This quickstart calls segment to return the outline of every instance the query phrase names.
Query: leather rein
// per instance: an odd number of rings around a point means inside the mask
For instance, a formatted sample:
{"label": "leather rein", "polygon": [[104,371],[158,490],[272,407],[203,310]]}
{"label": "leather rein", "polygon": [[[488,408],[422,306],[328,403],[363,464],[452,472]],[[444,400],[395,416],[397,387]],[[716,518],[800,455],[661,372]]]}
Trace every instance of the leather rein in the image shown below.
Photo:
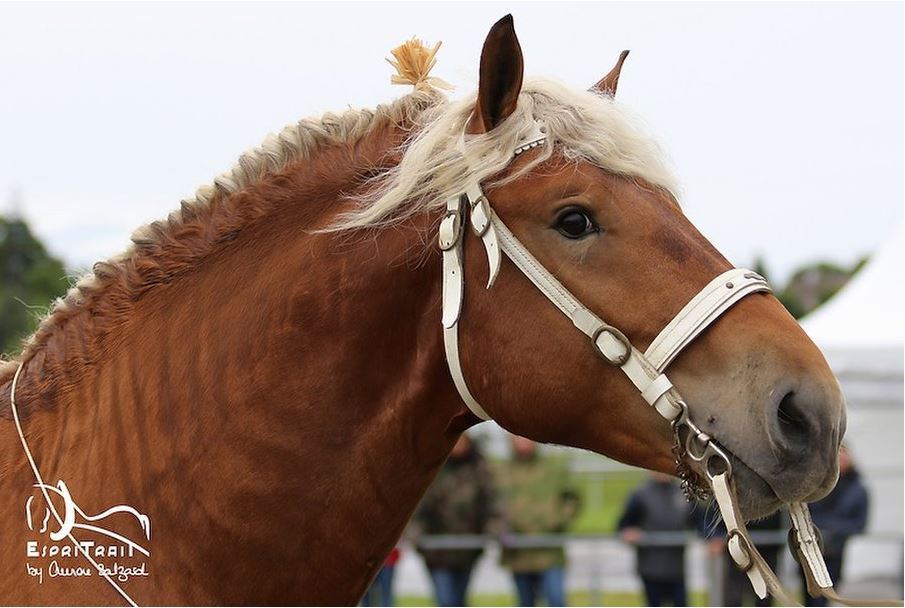
{"label": "leather rein", "polygon": [[[753,293],[772,291],[764,278],[748,269],[731,269],[716,277],[691,299],[654,340],[644,353],[637,350],[620,330],[604,321],[586,307],[545,268],[516,237],[493,210],[479,183],[473,180],[462,194],[447,198],[445,215],[440,224],[438,241],[442,254],[443,277],[442,294],[442,320],[446,360],[455,386],[465,404],[473,414],[484,421],[491,418],[469,390],[460,362],[458,340],[458,328],[464,297],[464,274],[463,257],[466,221],[483,244],[489,265],[487,289],[491,288],[498,274],[503,253],[582,333],[589,337],[592,349],[609,364],[622,370],[648,404],[670,423],[675,436],[676,465],[687,497],[706,498],[712,491],[727,529],[727,547],[734,564],[746,573],[758,597],[765,598],[768,592],[786,605],[796,605],[751,541],[743,518],[739,512],[729,456],[717,443],[691,421],[687,405],[664,372],[669,363],[704,330],[741,299]],[[821,552],[819,532],[812,522],[806,503],[797,502],[787,505],[792,520],[789,541],[793,554],[802,566],[806,576],[808,592],[812,597],[822,596],[847,605],[902,606],[899,601],[845,600],[836,594]],[[546,142],[544,127],[536,121],[531,131],[511,154],[513,158]],[[697,489],[689,464],[704,474],[711,491]],[[470,161],[464,134],[459,141],[460,152]]]}

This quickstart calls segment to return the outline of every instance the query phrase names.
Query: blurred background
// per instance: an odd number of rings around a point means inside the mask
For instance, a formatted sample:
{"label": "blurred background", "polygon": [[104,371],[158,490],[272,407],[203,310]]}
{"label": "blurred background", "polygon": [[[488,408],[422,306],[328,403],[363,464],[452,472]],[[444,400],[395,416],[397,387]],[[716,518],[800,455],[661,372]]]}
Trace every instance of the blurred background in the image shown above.
{"label": "blurred background", "polygon": [[[178,207],[179,201],[232,165],[241,152],[260,143],[266,134],[307,116],[386,102],[408,91],[389,84],[388,51],[413,35],[443,43],[434,73],[457,86],[453,98],[474,91],[482,41],[492,22],[511,11],[524,52],[527,75],[554,77],[576,87],[588,87],[609,70],[621,49],[632,49],[620,80],[618,99],[635,110],[670,153],[683,185],[682,206],[695,224],[736,264],[756,268],[771,280],[781,300],[822,347],[839,375],[849,402],[848,441],[864,496],[862,524],[844,533],[843,590],[856,596],[901,596],[903,560],[903,12],[902,3],[488,3],[462,5],[451,3],[160,3],[0,3],[0,349],[12,355],[54,298],[95,261],[125,250],[131,230]],[[647,474],[593,454],[544,446],[521,460],[513,440],[488,422],[472,431],[474,456],[463,458],[485,485],[474,498],[485,512],[466,527],[442,528],[443,508],[425,506],[394,563],[393,592],[397,603],[431,603],[439,586],[425,553],[431,545],[453,563],[469,562],[468,597],[472,603],[510,604],[531,599],[516,592],[534,588],[541,602],[558,568],[567,603],[640,604],[651,600],[644,570],[655,546],[673,551],[662,563],[674,579],[678,562],[691,603],[720,605],[728,583],[717,531],[697,514],[644,531],[644,496],[659,487]],[[800,584],[787,550],[775,544],[785,532],[764,531],[764,547],[776,546],[780,573],[792,588]],[[526,515],[524,504],[547,504],[557,517]],[[452,574],[439,585],[450,592],[463,582]]]}

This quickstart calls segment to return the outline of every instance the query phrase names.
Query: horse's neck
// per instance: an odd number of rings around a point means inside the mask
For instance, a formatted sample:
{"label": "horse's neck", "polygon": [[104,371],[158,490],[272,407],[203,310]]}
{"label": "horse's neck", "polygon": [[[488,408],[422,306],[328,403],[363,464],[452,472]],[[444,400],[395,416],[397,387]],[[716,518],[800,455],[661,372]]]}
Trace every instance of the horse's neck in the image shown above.
{"label": "horse's neck", "polygon": [[[300,542],[310,547],[330,543],[330,557],[316,550],[319,560],[332,559],[338,585],[348,585],[351,572],[361,573],[349,600],[354,601],[397,537],[459,432],[469,424],[446,373],[439,324],[440,281],[437,254],[427,253],[418,232],[428,229],[429,218],[416,219],[409,230],[385,231],[374,239],[306,233],[312,225],[324,225],[335,211],[334,193],[307,190],[305,202],[288,203],[268,221],[258,222],[193,272],[146,293],[116,335],[107,336],[105,353],[76,386],[23,421],[48,483],[64,478],[83,508],[102,508],[114,502],[130,504],[150,516],[157,529],[203,552],[198,536],[222,527],[242,526],[240,541],[277,555],[297,556]],[[206,507],[186,512],[186,501]],[[296,584],[322,586],[301,576]],[[26,378],[23,394],[33,398]]]}

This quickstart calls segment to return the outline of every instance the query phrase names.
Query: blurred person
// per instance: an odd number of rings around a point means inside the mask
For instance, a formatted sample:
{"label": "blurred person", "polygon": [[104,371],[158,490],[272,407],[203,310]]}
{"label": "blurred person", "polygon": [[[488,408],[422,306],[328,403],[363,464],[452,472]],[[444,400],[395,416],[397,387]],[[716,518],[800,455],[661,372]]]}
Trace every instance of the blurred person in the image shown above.
{"label": "blurred person", "polygon": [[643,585],[648,606],[663,606],[667,600],[674,606],[688,606],[685,579],[685,546],[644,546],[644,533],[653,532],[679,532],[699,527],[694,506],[687,502],[679,486],[671,476],[657,472],[651,472],[649,478],[631,493],[617,525],[624,541],[636,547],[637,571]]}
{"label": "blurred person", "polygon": [[498,527],[502,519],[495,485],[485,460],[469,436],[463,433],[458,440],[444,465],[423,498],[409,527],[408,535],[423,558],[431,578],[438,606],[467,606],[467,590],[474,565],[483,552],[483,548],[453,549],[430,549],[417,546],[421,535],[498,533]]}
{"label": "blurred person", "polygon": [[[757,597],[744,571],[736,567],[726,548],[726,533],[725,526],[721,520],[707,546],[711,557],[723,560],[722,572],[723,576],[722,596],[718,605],[725,606],[740,606],[751,605],[761,607],[772,606],[772,599],[769,595],[763,599]],[[745,525],[750,532],[784,532],[786,528],[782,513],[778,511],[762,519],[751,521]],[[785,545],[784,536],[782,541],[775,543],[755,543],[756,548],[773,571],[777,570],[780,552]]]}
{"label": "blurred person", "polygon": [[[570,481],[568,468],[564,462],[542,457],[535,442],[523,437],[511,435],[512,458],[500,467],[499,483],[508,532],[512,534],[556,534],[565,532],[578,513],[580,505],[580,495]],[[535,548],[515,548],[503,545],[501,564],[512,572],[520,606],[536,606],[538,599],[543,599],[547,606],[566,606],[565,581],[565,552],[562,546]]]}
{"label": "blurred person", "polygon": [[[868,492],[854,463],[848,446],[844,444],[839,449],[839,467],[840,477],[834,489],[824,498],[809,505],[813,522],[820,531],[823,539],[823,551],[828,571],[838,590],[842,578],[844,549],[851,536],[863,533],[866,527],[869,504]],[[811,598],[806,589],[803,572],[799,570],[802,581],[806,606],[827,606],[826,598]]]}
{"label": "blurred person", "polygon": [[381,569],[361,600],[360,605],[366,607],[371,607],[382,606],[391,607],[395,605],[393,590],[393,582],[396,564],[397,564],[401,555],[401,551],[397,545],[390,553],[387,557]]}

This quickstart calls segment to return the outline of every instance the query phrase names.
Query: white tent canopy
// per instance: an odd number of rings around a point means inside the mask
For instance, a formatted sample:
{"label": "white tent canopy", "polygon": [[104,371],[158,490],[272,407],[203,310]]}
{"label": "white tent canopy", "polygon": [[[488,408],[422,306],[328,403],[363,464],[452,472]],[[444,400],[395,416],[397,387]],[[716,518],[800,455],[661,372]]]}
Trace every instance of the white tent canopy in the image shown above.
{"label": "white tent canopy", "polygon": [[829,301],[802,320],[802,327],[824,352],[837,374],[866,372],[873,375],[903,374],[903,358],[905,303],[903,280],[905,269],[903,262],[903,231],[900,225],[895,232],[846,286]]}
{"label": "white tent canopy", "polygon": [[815,342],[822,347],[833,349],[844,347],[868,348],[885,347],[903,347],[903,319],[905,315],[905,297],[903,293],[903,233],[901,226],[896,232],[843,289],[825,304],[803,319],[802,326]]}
{"label": "white tent canopy", "polygon": [[[845,439],[852,449],[871,496],[869,531],[891,534],[900,539],[903,517],[902,505],[903,479],[901,448],[903,440],[903,320],[905,316],[905,298],[903,294],[903,231],[900,225],[861,270],[836,296],[802,320],[803,328],[823,351],[842,385],[848,406],[848,421]],[[875,575],[889,564],[897,564],[889,571],[901,573],[901,544],[860,539],[848,550],[847,573],[853,577]]]}

